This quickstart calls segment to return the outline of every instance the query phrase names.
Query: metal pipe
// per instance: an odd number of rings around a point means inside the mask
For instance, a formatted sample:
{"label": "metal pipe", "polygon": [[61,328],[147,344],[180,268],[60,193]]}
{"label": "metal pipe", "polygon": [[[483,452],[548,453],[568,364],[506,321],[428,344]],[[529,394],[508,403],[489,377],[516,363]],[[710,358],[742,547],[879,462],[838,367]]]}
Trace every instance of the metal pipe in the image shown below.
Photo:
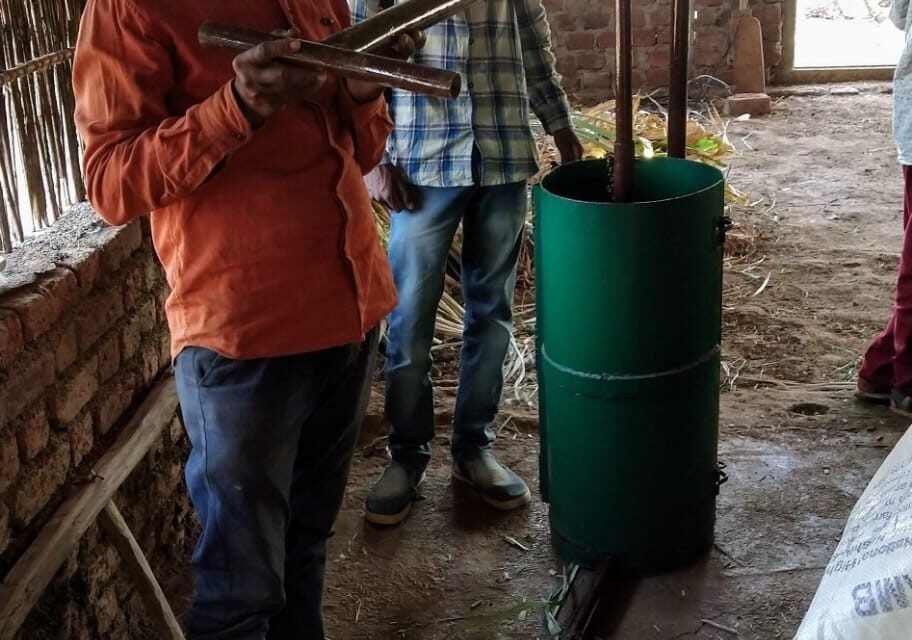
{"label": "metal pipe", "polygon": [[687,95],[691,6],[691,0],[673,0],[672,15],[672,30],[671,59],[669,85],[669,103],[667,121],[667,149],[669,157],[685,158],[686,154]]}
{"label": "metal pipe", "polygon": [[[301,40],[301,47],[298,52],[280,56],[282,61],[332,73],[340,76],[443,98],[456,98],[461,89],[461,78],[458,73],[415,64],[406,61],[374,55],[305,40]],[[241,50],[246,50],[267,41],[279,39],[282,37],[255,31],[206,21],[199,29],[198,38],[201,44]]]}
{"label": "metal pipe", "polygon": [[412,32],[425,29],[464,10],[479,0],[408,0],[383,10],[367,19],[325,39],[323,43],[362,52],[380,50],[392,44],[401,33]]}
{"label": "metal pipe", "polygon": [[615,78],[616,127],[614,148],[613,187],[613,201],[618,202],[628,202],[631,196],[634,155],[631,75],[632,71],[631,23],[631,0],[616,0],[616,69]]}

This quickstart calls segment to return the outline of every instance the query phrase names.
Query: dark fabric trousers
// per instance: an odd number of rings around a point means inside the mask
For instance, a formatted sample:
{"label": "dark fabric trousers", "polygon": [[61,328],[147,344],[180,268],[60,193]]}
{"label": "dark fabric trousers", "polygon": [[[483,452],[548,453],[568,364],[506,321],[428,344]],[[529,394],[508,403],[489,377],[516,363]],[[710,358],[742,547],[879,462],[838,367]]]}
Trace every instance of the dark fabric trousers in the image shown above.
{"label": "dark fabric trousers", "polygon": [[188,637],[192,640],[324,640],[321,608],[325,561],[325,545],[342,502],[355,442],[368,399],[379,333],[375,329],[364,342],[308,354],[266,359],[233,360],[201,348],[189,348],[180,353],[174,367],[184,422],[192,447],[185,472],[191,498],[203,526],[193,557],[196,578],[194,599],[188,623]]}
{"label": "dark fabric trousers", "polygon": [[897,389],[912,395],[912,352],[910,348],[912,340],[912,230],[909,223],[912,216],[912,167],[903,165],[902,169],[904,182],[903,228],[904,236],[900,260],[892,315],[884,330],[876,337],[865,353],[859,373],[860,377],[873,384],[881,387]]}

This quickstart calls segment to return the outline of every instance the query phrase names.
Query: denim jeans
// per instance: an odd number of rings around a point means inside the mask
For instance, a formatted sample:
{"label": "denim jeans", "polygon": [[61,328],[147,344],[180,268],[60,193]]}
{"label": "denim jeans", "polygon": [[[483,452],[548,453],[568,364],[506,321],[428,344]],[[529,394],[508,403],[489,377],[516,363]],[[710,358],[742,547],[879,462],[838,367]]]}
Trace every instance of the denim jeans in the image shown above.
{"label": "denim jeans", "polygon": [[321,607],[325,561],[325,546],[342,501],[355,442],[367,402],[379,333],[375,329],[364,342],[313,353],[267,359],[231,360],[204,348],[187,348],[176,357],[175,370],[182,414],[192,447],[185,471],[190,497],[203,525],[192,560],[196,575],[195,594],[188,622],[189,640],[324,640]]}
{"label": "denim jeans", "polygon": [[389,244],[389,256],[400,301],[390,316],[386,366],[386,413],[391,424],[390,449],[393,458],[411,467],[423,469],[429,459],[434,431],[434,414],[430,368],[436,313],[444,288],[446,259],[460,221],[464,227],[461,261],[462,292],[466,309],[458,392],[453,423],[452,454],[456,456],[487,447],[495,440],[492,425],[498,410],[503,384],[503,365],[512,337],[512,304],[522,232],[527,212],[527,194],[525,182],[490,187],[444,188],[414,187],[417,210],[393,213]]}

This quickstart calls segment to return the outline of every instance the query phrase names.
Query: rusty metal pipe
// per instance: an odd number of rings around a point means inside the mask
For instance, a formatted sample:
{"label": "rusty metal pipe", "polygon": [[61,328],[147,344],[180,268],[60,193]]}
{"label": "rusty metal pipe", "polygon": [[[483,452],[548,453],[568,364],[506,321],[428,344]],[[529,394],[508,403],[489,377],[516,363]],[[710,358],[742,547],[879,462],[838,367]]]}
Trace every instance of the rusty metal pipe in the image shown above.
{"label": "rusty metal pipe", "polygon": [[383,10],[367,19],[325,39],[323,43],[358,51],[377,51],[393,44],[400,34],[425,29],[464,10],[479,0],[408,0]]}
{"label": "rusty metal pipe", "polygon": [[616,51],[615,95],[616,111],[613,178],[613,198],[615,202],[628,202],[631,197],[634,156],[632,98],[631,0],[616,0]]}
{"label": "rusty metal pipe", "polygon": [[[423,94],[446,98],[456,98],[461,91],[461,78],[458,73],[419,65],[405,61],[359,52],[302,39],[300,51],[279,57],[282,61],[303,66],[348,78],[376,83],[385,87],[392,87]],[[199,28],[198,37],[200,44],[240,50],[247,50],[264,42],[282,38],[275,35],[210,22],[206,22]]]}
{"label": "rusty metal pipe", "polygon": [[671,59],[669,85],[669,100],[667,128],[667,148],[669,157],[685,158],[686,152],[687,94],[691,8],[691,0],[674,0],[672,11],[672,30]]}

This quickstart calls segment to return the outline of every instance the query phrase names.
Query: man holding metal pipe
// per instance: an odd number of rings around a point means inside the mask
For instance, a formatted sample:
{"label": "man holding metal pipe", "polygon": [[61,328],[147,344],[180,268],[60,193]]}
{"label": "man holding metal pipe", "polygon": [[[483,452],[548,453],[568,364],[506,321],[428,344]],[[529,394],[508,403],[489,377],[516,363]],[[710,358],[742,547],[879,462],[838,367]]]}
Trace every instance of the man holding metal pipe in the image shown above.
{"label": "man holding metal pipe", "polygon": [[[151,212],[151,232],[171,289],[167,305],[175,373],[183,419],[192,447],[186,470],[187,484],[203,528],[193,558],[197,586],[188,624],[188,638],[202,640],[323,640],[321,607],[326,542],[339,509],[375,359],[379,323],[396,302],[392,278],[377,237],[369,196],[361,177],[380,160],[391,125],[379,86],[342,79],[276,61],[302,46],[293,38],[269,41],[238,55],[197,44],[197,28],[208,18],[270,32],[296,30],[305,38],[319,41],[344,27],[351,18],[345,2],[325,0],[223,0],[219,2],[88,0],[75,53],[76,122],[85,142],[84,165],[90,200],[105,220],[119,226]],[[400,37],[398,55],[406,58],[415,50],[412,36]]]}
{"label": "man holding metal pipe", "polygon": [[[366,520],[380,525],[396,525],[407,516],[430,457],[435,424],[430,369],[436,310],[443,291],[446,259],[459,224],[463,227],[462,282],[466,311],[459,389],[455,408],[452,439],[453,477],[474,487],[488,504],[503,510],[520,508],[531,500],[525,481],[496,459],[491,449],[503,382],[502,368],[512,336],[512,305],[517,261],[527,210],[527,179],[537,171],[537,149],[530,127],[529,105],[555,140],[563,162],[580,159],[582,148],[571,128],[568,103],[555,70],[546,15],[540,0],[477,2],[464,11],[427,29],[427,43],[414,62],[462,73],[465,90],[458,99],[449,101],[392,90],[390,98],[391,115],[396,125],[390,137],[384,162],[367,177],[368,190],[375,199],[394,210],[388,251],[400,302],[390,316],[386,367],[386,413],[391,425],[389,444],[392,461],[369,494],[366,503]],[[377,13],[383,0],[351,0],[356,22]]]}

